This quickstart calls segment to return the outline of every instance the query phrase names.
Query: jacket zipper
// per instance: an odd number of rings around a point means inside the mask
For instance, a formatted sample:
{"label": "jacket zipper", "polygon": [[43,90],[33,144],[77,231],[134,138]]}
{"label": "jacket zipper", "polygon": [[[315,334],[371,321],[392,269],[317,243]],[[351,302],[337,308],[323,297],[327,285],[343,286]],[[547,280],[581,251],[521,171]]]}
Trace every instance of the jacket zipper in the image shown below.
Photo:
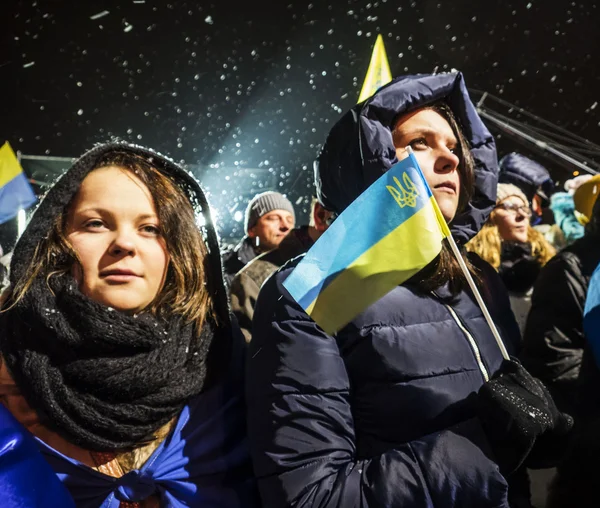
{"label": "jacket zipper", "polygon": [[444,304],[459,327],[463,332],[467,338],[470,344],[478,364],[480,370],[485,382],[489,382],[489,375],[487,370],[482,360],[481,354],[476,342],[473,337],[463,324],[453,309],[448,305]]}

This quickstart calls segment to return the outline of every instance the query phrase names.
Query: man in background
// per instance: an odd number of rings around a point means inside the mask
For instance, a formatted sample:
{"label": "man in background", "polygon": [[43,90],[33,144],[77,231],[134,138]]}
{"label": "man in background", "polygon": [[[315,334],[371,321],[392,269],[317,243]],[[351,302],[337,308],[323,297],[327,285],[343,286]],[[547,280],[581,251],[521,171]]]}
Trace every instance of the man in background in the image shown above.
{"label": "man in background", "polygon": [[223,255],[223,265],[227,284],[230,285],[233,278],[242,268],[260,254],[278,247],[281,242],[294,227],[295,223],[295,213],[292,203],[284,196],[277,192],[269,191],[256,195],[248,204],[245,215],[245,236],[237,246]]}
{"label": "man in background", "polygon": [[257,257],[248,264],[233,278],[230,289],[232,310],[235,315],[247,341],[251,340],[254,308],[261,286],[268,277],[289,260],[307,252],[330,225],[333,213],[325,209],[317,200],[313,198],[309,225],[294,229],[283,240],[276,249],[272,250]]}

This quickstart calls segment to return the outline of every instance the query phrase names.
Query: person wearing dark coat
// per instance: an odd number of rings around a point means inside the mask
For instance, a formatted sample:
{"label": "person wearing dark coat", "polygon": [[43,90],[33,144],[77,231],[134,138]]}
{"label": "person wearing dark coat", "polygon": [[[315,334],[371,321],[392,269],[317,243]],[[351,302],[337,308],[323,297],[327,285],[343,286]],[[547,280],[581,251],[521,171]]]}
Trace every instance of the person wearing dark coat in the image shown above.
{"label": "person wearing dark coat", "polygon": [[326,210],[314,199],[311,208],[311,219],[308,226],[303,226],[293,229],[283,240],[278,247],[258,256],[236,274],[230,285],[231,309],[248,343],[252,336],[252,320],[254,312],[254,307],[261,287],[268,277],[289,260],[306,252],[328,227],[328,223],[331,213]]}
{"label": "person wearing dark coat", "polygon": [[293,228],[295,224],[295,213],[292,203],[284,196],[278,192],[268,191],[256,195],[249,203],[246,209],[244,221],[245,236],[237,246],[223,254],[223,268],[227,285],[229,287],[235,275],[256,257],[261,254],[276,248]]}
{"label": "person wearing dark coat", "polygon": [[522,362],[531,373],[545,383],[560,409],[576,417],[583,408],[580,403],[581,384],[579,380],[585,343],[583,324],[583,312],[590,278],[600,260],[600,206],[596,200],[588,225],[584,236],[562,250],[543,267],[534,287],[531,302],[531,309],[527,319],[523,340]]}
{"label": "person wearing dark coat", "polygon": [[[513,398],[529,406],[531,415],[512,418],[520,409],[504,410],[509,397],[502,395],[508,375],[498,345],[446,245],[432,264],[370,306],[334,335],[326,334],[293,299],[282,284],[300,259],[287,263],[263,285],[256,304],[247,367],[248,426],[254,467],[264,505],[273,508],[293,506],[300,508],[422,508],[530,506],[525,491],[507,486],[527,460],[535,438],[555,427],[559,420],[549,397],[533,378],[528,378],[522,396]],[[461,73],[399,77],[345,115],[333,126],[314,169],[319,201],[337,215],[405,154],[410,145],[456,240],[462,246],[478,232],[496,202],[497,162],[494,140],[478,116],[468,94]],[[520,337],[507,294],[496,271],[476,256],[468,256],[471,271],[477,274],[483,296],[510,354],[517,354]],[[525,427],[543,413],[546,424]]]}
{"label": "person wearing dark coat", "polygon": [[524,328],[531,303],[531,295],[535,281],[543,265],[556,254],[553,247],[545,240],[544,236],[531,226],[529,219],[532,213],[526,195],[515,184],[499,183],[497,190],[497,203],[487,222],[476,236],[467,244],[466,248],[480,256],[497,270],[509,293],[512,309],[522,332]]}
{"label": "person wearing dark coat", "polygon": [[600,295],[600,267],[597,267],[590,278],[586,298],[583,315],[583,329],[585,333],[585,344],[580,374],[579,412],[578,419],[571,445],[557,469],[557,473],[551,485],[547,508],[595,508],[600,506],[600,490],[597,485],[597,479],[600,473],[600,463],[598,459],[600,452]]}

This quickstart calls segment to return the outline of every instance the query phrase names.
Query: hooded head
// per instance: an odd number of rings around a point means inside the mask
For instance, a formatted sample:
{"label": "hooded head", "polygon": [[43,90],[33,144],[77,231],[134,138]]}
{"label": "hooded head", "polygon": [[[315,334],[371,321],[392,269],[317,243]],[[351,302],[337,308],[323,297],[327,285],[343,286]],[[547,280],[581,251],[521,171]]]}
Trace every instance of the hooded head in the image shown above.
{"label": "hooded head", "polygon": [[[96,179],[100,171],[108,172],[103,176],[123,179],[124,184],[130,184],[133,194],[137,191],[148,194],[158,216],[169,217],[164,233],[166,257],[163,279],[152,282],[159,293],[171,304],[177,300],[182,308],[186,305],[180,297],[182,291],[191,291],[192,287],[182,287],[191,284],[205,295],[208,288],[207,308],[212,307],[220,322],[229,323],[229,315],[221,268],[217,237],[206,198],[199,185],[193,177],[171,160],[152,150],[122,142],[114,142],[97,146],[80,157],[48,192],[36,210],[15,248],[11,262],[10,279],[11,285],[16,291],[25,290],[41,259],[49,258],[42,269],[49,272],[38,274],[44,276],[72,265],[72,272],[84,287],[87,282],[85,259],[71,237],[66,241],[71,213],[82,198],[84,179],[87,185],[91,180],[86,179],[93,171]],[[182,243],[193,239],[204,252],[199,261],[204,269],[190,266],[195,263],[189,260]],[[183,204],[187,199],[193,211],[189,211],[189,220],[175,220],[176,212],[172,196],[177,188]],[[142,237],[149,238],[156,233],[154,224],[143,224]],[[110,304],[95,296],[93,289],[82,288],[83,292],[101,303]],[[113,278],[125,278],[130,275],[121,272],[107,275]],[[196,234],[194,221],[202,225],[201,238]],[[99,220],[85,228],[105,228]],[[94,257],[100,259],[101,253],[92,251],[87,258]],[[157,260],[149,259],[154,271]],[[102,235],[84,235],[88,240]],[[56,246],[56,252],[49,250],[50,243]],[[200,317],[187,307],[190,316]],[[148,169],[138,170],[136,164]],[[91,242],[86,241],[84,246],[89,247]],[[204,305],[198,305],[197,314]]]}
{"label": "hooded head", "polygon": [[550,175],[547,169],[539,163],[520,154],[513,152],[503,157],[499,163],[500,170],[499,181],[502,183],[510,183],[520,188],[525,193],[530,206],[537,192],[544,199],[548,200],[553,188],[553,183]]}
{"label": "hooded head", "polygon": [[470,149],[474,165],[474,192],[471,198],[452,220],[451,227],[454,236],[460,243],[464,243],[474,236],[485,222],[495,203],[498,170],[495,143],[493,138],[479,117],[470,99],[461,72],[443,74],[405,76],[397,78],[377,92],[373,97],[351,109],[332,128],[315,165],[315,181],[319,201],[329,210],[340,213],[385,172],[398,162],[393,137],[393,131],[399,118],[403,115],[431,106],[443,103],[451,110]]}

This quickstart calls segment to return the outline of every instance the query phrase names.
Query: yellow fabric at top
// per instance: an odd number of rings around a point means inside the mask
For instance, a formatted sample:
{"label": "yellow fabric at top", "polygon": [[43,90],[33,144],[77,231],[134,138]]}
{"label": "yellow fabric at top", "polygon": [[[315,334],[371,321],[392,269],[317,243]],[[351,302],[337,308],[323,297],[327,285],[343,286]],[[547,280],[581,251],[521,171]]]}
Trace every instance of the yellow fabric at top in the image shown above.
{"label": "yellow fabric at top", "polygon": [[379,34],[376,40],[368,70],[365,79],[358,101],[359,103],[370,97],[380,88],[391,81],[392,77],[383,41],[381,34]]}
{"label": "yellow fabric at top", "polygon": [[596,175],[578,187],[573,196],[575,209],[575,214],[579,222],[584,226],[589,223],[592,217],[592,212],[599,193],[600,193],[600,175]]}
{"label": "yellow fabric at top", "polygon": [[7,184],[10,181],[17,176],[22,173],[22,168],[16,156],[9,143],[6,141],[0,149],[0,188]]}
{"label": "yellow fabric at top", "polygon": [[[329,334],[335,333],[348,323],[357,315],[398,285],[403,283],[426,266],[440,253],[443,240],[450,232],[433,196],[429,203],[364,253],[337,276],[316,298],[307,309],[307,314]],[[353,295],[350,299],[340,295]]]}

